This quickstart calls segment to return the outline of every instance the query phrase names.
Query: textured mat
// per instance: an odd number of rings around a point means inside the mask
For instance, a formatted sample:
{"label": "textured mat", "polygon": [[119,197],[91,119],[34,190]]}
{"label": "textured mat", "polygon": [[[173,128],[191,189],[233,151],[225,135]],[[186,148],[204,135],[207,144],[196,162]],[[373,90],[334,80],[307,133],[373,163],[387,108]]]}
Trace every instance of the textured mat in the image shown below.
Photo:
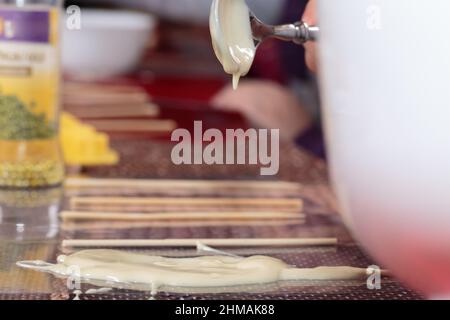
{"label": "textured mat", "polygon": [[[72,299],[76,296],[66,288],[66,281],[49,275],[20,269],[15,266],[15,261],[36,259],[54,262],[59,254],[71,252],[60,248],[61,239],[78,239],[147,238],[152,239],[175,238],[233,238],[338,237],[340,245],[335,247],[305,248],[235,248],[227,251],[240,255],[266,254],[283,260],[298,267],[331,266],[345,265],[366,268],[374,263],[354,242],[336,213],[336,203],[328,184],[325,163],[290,145],[283,145],[281,149],[280,175],[271,179],[299,182],[301,187],[297,196],[305,201],[306,221],[286,224],[279,221],[272,221],[262,224],[234,224],[203,225],[171,222],[159,223],[126,223],[122,222],[68,223],[61,224],[58,235],[47,235],[48,240],[19,240],[15,224],[3,225],[0,235],[0,299]],[[352,281],[314,281],[290,282],[238,288],[220,288],[216,294],[202,294],[195,290],[185,293],[178,292],[176,288],[158,294],[155,299],[292,299],[341,299],[421,299],[420,295],[406,289],[394,280],[384,278],[381,290],[369,290],[364,282]],[[258,168],[251,166],[174,166],[170,160],[171,145],[145,141],[114,141],[114,147],[121,153],[122,161],[117,167],[91,168],[83,173],[93,177],[113,178],[206,179],[261,179]],[[81,294],[79,299],[150,299],[150,293],[116,289],[102,294]],[[150,254],[181,257],[196,255],[195,250],[169,248],[162,250],[138,250]],[[124,190],[114,195],[148,196],[148,193],[137,194]],[[36,215],[48,214],[39,202]],[[89,192],[79,190],[78,194],[90,196]],[[82,292],[92,287],[84,284]],[[102,195],[98,190],[92,195]],[[1,233],[9,235],[2,238]],[[200,195],[188,194],[193,197]]]}

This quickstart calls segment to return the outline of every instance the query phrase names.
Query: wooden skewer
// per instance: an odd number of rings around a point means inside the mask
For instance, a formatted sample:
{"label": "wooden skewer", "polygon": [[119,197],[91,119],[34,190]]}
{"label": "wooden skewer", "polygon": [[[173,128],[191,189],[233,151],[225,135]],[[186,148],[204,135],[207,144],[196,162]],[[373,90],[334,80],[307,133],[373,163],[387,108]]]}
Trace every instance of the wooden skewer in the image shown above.
{"label": "wooden skewer", "polygon": [[174,130],[177,126],[176,122],[172,120],[85,120],[84,122],[95,127],[98,131],[117,132],[170,132]]}
{"label": "wooden skewer", "polygon": [[219,247],[249,247],[280,246],[284,247],[299,246],[315,246],[336,245],[338,242],[336,238],[306,238],[302,239],[290,238],[281,238],[269,239],[265,238],[257,239],[256,238],[240,239],[165,239],[161,240],[137,239],[114,239],[104,240],[88,239],[66,240],[62,242],[62,247],[196,247],[199,242],[205,245]]}
{"label": "wooden skewer", "polygon": [[68,83],[67,81],[64,85],[63,96],[64,94],[64,102],[72,104],[84,105],[89,104],[94,104],[125,103],[146,103],[149,99],[148,94],[142,89],[138,87],[130,86],[109,85],[99,84]]}
{"label": "wooden skewer", "polygon": [[262,199],[254,198],[168,198],[134,197],[73,197],[70,201],[71,208],[87,205],[102,205],[106,206],[129,205],[157,206],[166,205],[177,206],[181,205],[190,206],[228,206],[251,207],[287,207],[299,210],[301,210],[303,206],[303,202],[299,199],[273,198],[266,198]]}
{"label": "wooden skewer", "polygon": [[97,212],[61,211],[60,215],[63,220],[95,220],[102,221],[109,220],[132,221],[146,221],[169,220],[203,220],[207,219],[222,220],[271,220],[303,218],[306,217],[302,214],[270,212],[195,212],[175,213],[171,212],[165,213],[127,213],[119,212],[120,213]]}
{"label": "wooden skewer", "polygon": [[144,93],[124,93],[104,92],[106,93],[92,94],[85,94],[81,95],[78,93],[77,95],[69,94],[65,94],[63,98],[64,105],[79,106],[91,105],[102,106],[100,105],[107,106],[108,104],[127,103],[145,103],[149,101],[149,97]]}
{"label": "wooden skewer", "polygon": [[133,179],[106,179],[84,178],[67,178],[65,181],[65,187],[70,188],[106,187],[115,188],[170,188],[168,189],[177,188],[201,189],[220,188],[226,188],[235,189],[240,188],[265,189],[292,190],[296,191],[300,189],[300,184],[282,181],[253,181],[213,180],[155,180]]}
{"label": "wooden skewer", "polygon": [[136,195],[153,197],[157,196],[172,197],[190,197],[194,196],[199,197],[210,197],[214,196],[219,197],[244,197],[267,198],[295,198],[293,197],[299,198],[302,194],[298,191],[285,191],[272,189],[261,190],[248,188],[244,189],[239,188],[233,189],[218,189],[212,188],[208,189],[182,188],[128,188],[89,187],[85,188],[66,188],[65,190],[66,198],[88,196],[92,197],[96,196],[105,197],[128,197],[126,196],[136,197]]}
{"label": "wooden skewer", "polygon": [[113,230],[124,229],[143,228],[147,227],[156,228],[166,228],[170,227],[174,228],[183,227],[183,228],[190,227],[217,227],[232,226],[271,227],[293,225],[301,225],[305,224],[305,220],[301,219],[279,219],[275,220],[196,220],[182,221],[178,220],[172,221],[125,221],[97,221],[93,224],[91,220],[79,221],[75,221],[71,220],[62,222],[61,226],[62,230],[68,231],[79,230],[91,230],[106,229]]}
{"label": "wooden skewer", "polygon": [[250,211],[257,212],[262,212],[273,211],[283,213],[289,213],[293,214],[302,212],[303,207],[300,205],[256,205],[241,203],[221,203],[217,202],[195,203],[185,203],[181,202],[175,203],[166,202],[144,203],[135,203],[131,202],[119,203],[107,203],[103,202],[99,203],[93,203],[77,202],[71,201],[70,210],[75,211],[93,211],[115,213],[120,212],[137,213],[150,213],[173,212],[209,212],[213,211],[222,212],[246,212]]}
{"label": "wooden skewer", "polygon": [[120,105],[90,105],[70,107],[72,106],[66,104],[65,109],[75,116],[82,118],[96,119],[107,118],[114,118],[137,117],[156,117],[160,112],[159,108],[157,105],[149,103],[144,104]]}
{"label": "wooden skewer", "polygon": [[78,96],[72,95],[65,95],[63,98],[64,105],[75,106],[85,106],[89,105],[102,106],[107,106],[110,104],[116,104],[120,103],[124,104],[131,103],[129,104],[145,103],[149,101],[149,97],[144,94],[137,93],[125,94],[121,93],[117,94],[113,93],[104,93],[106,94],[90,95],[92,94],[80,96],[78,93]]}
{"label": "wooden skewer", "polygon": [[80,96],[80,93],[85,94],[85,93],[94,95],[99,94],[112,92],[119,93],[145,93],[144,89],[138,86],[133,85],[121,84],[115,84],[97,83],[85,82],[65,81],[64,86],[63,94],[72,94],[76,96]]}
{"label": "wooden skewer", "polygon": [[280,213],[293,214],[299,214],[302,210],[278,207],[273,208],[255,207],[236,207],[224,206],[220,207],[214,206],[207,207],[185,206],[159,206],[155,207],[137,206],[116,206],[94,205],[90,205],[88,206],[81,206],[69,209],[73,211],[106,212],[111,213],[141,213],[156,214],[166,212],[188,212],[186,213],[198,212],[198,213],[215,211],[220,212],[228,212],[232,211],[236,213],[242,212],[246,212],[250,210],[254,212],[266,212],[270,210],[276,211]]}

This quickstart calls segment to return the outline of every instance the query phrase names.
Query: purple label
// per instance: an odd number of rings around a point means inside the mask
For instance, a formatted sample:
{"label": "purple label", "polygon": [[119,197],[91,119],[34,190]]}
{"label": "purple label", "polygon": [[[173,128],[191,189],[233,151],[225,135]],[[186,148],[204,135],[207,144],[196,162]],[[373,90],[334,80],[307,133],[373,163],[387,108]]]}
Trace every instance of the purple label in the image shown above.
{"label": "purple label", "polygon": [[4,10],[0,10],[0,41],[19,41],[24,42],[47,43],[49,42],[50,34],[50,21],[49,12],[41,11]]}

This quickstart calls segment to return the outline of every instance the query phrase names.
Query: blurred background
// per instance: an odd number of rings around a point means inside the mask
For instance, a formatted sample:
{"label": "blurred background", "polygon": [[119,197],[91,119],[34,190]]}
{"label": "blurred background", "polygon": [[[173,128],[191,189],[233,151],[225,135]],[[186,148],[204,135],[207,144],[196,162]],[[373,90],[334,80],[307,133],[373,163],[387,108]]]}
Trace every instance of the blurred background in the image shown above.
{"label": "blurred background", "polygon": [[[189,128],[195,120],[202,120],[207,127],[222,128],[281,128],[281,137],[288,141],[294,141],[320,156],[324,156],[319,123],[319,105],[315,80],[304,65],[304,52],[302,47],[278,41],[268,41],[259,47],[253,68],[236,93],[230,89],[231,78],[225,74],[212,49],[208,23],[211,0],[174,0],[170,1],[150,0],[66,0],[66,8],[76,5],[81,7],[81,30],[71,30],[65,26],[63,37],[63,65],[66,82],[65,99],[66,110],[100,129],[116,136],[131,135],[123,121],[117,128],[110,128],[109,123],[98,121],[118,112],[113,106],[95,112],[92,106],[93,96],[104,92],[103,99],[113,99],[117,105],[118,95],[129,95],[123,99],[129,104],[129,97],[134,95],[137,105],[141,103],[138,96],[144,93],[158,108],[158,119],[171,119],[176,122],[175,126]],[[249,7],[265,22],[275,24],[299,21],[307,1],[260,1],[250,0]],[[155,138],[166,138],[171,130],[140,130],[140,135]],[[172,129],[171,124],[165,123],[164,128]],[[102,87],[92,85],[102,83]],[[89,104],[89,112],[84,112]],[[140,108],[135,108],[138,116]]]}

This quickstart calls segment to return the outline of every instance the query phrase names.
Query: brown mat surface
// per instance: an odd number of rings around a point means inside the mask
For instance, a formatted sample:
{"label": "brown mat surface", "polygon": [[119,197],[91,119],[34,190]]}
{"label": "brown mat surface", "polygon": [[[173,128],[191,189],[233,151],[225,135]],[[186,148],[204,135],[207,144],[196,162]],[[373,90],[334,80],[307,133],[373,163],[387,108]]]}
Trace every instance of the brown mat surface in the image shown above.
{"label": "brown mat surface", "polygon": [[[0,299],[70,299],[75,296],[66,288],[65,281],[49,275],[18,269],[15,265],[15,261],[37,259],[54,262],[58,254],[70,252],[60,249],[61,239],[96,239],[128,238],[132,239],[147,238],[159,239],[168,238],[238,238],[335,237],[339,239],[340,245],[330,248],[235,248],[227,251],[241,255],[265,254],[280,258],[291,264],[302,267],[349,265],[359,267],[369,267],[373,263],[354,242],[342,224],[336,212],[336,204],[328,184],[325,163],[290,145],[283,145],[280,152],[281,158],[279,175],[273,179],[300,182],[301,186],[298,196],[305,201],[306,222],[302,223],[253,225],[224,225],[206,226],[162,224],[89,223],[88,227],[75,223],[67,223],[61,226],[59,234],[49,236],[49,240],[16,240],[0,236]],[[170,160],[170,144],[142,141],[114,141],[113,146],[120,152],[122,161],[118,166],[87,169],[84,173],[93,177],[113,178],[200,179],[261,179],[258,168],[250,166],[174,166]],[[241,288],[240,293],[224,290],[220,293],[213,294],[159,293],[156,299],[290,299],[331,299],[335,300],[358,299],[421,299],[420,295],[406,289],[394,280],[385,278],[382,282],[382,290],[369,290],[364,282],[352,281],[311,281],[274,284]],[[81,295],[80,299],[150,299],[149,293],[124,290],[114,290],[105,294],[93,295]],[[194,250],[186,249],[168,248],[157,250],[153,249],[139,250],[146,253],[170,256],[191,256],[196,254]],[[15,234],[16,230],[6,230],[5,234]],[[85,285],[81,291],[85,291],[90,286]],[[135,194],[135,196],[146,196],[149,194]],[[8,228],[16,228],[12,223]],[[80,190],[78,194],[87,195]],[[131,195],[124,191],[127,196]]]}

